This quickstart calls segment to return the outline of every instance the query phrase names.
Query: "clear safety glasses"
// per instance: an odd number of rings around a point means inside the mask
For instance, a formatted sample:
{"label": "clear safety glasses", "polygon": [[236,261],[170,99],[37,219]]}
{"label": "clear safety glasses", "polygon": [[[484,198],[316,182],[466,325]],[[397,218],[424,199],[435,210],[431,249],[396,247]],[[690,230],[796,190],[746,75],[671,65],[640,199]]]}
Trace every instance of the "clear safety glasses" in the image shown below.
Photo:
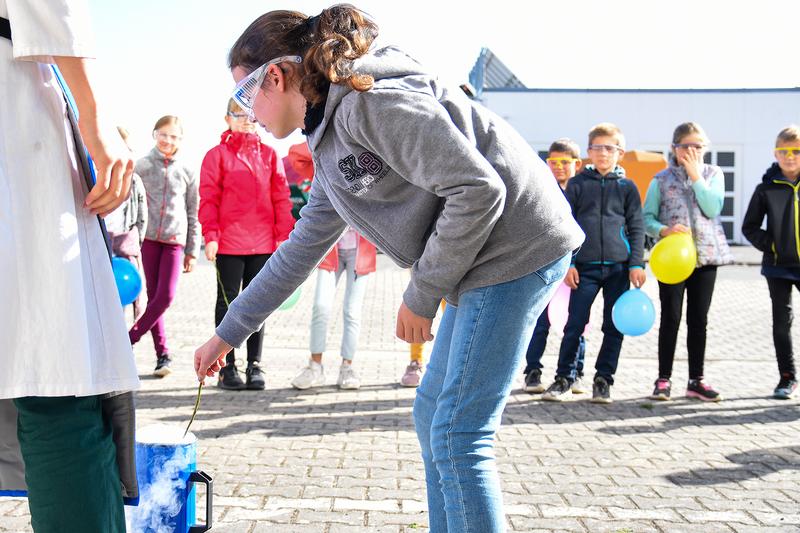
{"label": "clear safety glasses", "polygon": [[267,70],[270,65],[278,64],[284,62],[290,62],[298,64],[302,62],[301,56],[281,56],[267,62],[255,70],[237,84],[232,96],[234,100],[247,114],[251,121],[255,120],[253,109],[254,102],[262,86]]}

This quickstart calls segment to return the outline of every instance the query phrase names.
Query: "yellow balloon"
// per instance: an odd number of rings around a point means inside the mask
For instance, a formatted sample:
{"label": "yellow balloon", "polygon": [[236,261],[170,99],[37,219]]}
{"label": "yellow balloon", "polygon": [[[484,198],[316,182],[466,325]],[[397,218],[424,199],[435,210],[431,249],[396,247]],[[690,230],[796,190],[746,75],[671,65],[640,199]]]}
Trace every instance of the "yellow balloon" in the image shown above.
{"label": "yellow balloon", "polygon": [[685,281],[695,269],[697,260],[697,253],[692,236],[687,233],[674,233],[660,240],[653,248],[650,255],[650,266],[656,278],[664,284],[676,284]]}

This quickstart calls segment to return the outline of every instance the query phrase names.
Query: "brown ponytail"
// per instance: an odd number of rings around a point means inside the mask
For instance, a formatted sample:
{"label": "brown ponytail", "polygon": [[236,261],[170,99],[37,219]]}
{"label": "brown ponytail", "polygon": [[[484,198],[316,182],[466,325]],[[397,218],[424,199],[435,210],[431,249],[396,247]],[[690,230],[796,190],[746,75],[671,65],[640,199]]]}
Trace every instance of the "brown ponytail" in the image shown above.
{"label": "brown ponytail", "polygon": [[228,60],[229,68],[241,67],[251,72],[271,59],[286,55],[299,55],[304,58],[302,63],[292,68],[299,76],[299,89],[307,101],[315,106],[325,100],[331,83],[348,85],[356,91],[366,91],[372,87],[374,80],[371,75],[357,73],[352,71],[352,61],[367,53],[378,34],[378,27],[367,14],[348,4],[339,4],[323,10],[318,16],[310,17],[296,11],[271,11],[257,18],[236,41],[229,54]]}

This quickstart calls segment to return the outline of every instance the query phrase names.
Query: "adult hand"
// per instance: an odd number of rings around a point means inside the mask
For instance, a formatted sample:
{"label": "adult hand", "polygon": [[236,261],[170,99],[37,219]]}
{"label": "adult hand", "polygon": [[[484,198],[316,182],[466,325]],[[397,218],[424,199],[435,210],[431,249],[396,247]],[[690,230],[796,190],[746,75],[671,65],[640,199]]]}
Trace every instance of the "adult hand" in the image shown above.
{"label": "adult hand", "polygon": [[637,288],[641,288],[646,281],[646,274],[643,268],[634,268],[629,271],[629,279],[631,283]]}
{"label": "adult hand", "polygon": [[682,224],[674,224],[673,226],[669,226],[665,227],[660,230],[660,235],[663,237],[673,234],[678,233],[691,233],[690,228]]}
{"label": "adult hand", "polygon": [[227,353],[231,351],[233,347],[229,345],[218,336],[215,335],[195,351],[194,358],[194,367],[199,381],[204,382],[205,377],[213,377],[225,364],[224,359]]}
{"label": "adult hand", "polygon": [[205,255],[208,260],[214,262],[216,258],[218,251],[218,241],[211,241],[206,243],[205,248]]}
{"label": "adult hand", "polygon": [[579,282],[579,275],[577,269],[574,267],[570,267],[568,271],[564,280],[565,284],[572,289],[577,289]]}
{"label": "adult hand", "polygon": [[423,343],[435,339],[431,332],[432,324],[432,319],[420,316],[414,313],[403,303],[402,303],[398,311],[396,330],[396,336],[401,339],[409,343]]}
{"label": "adult hand", "polygon": [[196,258],[193,256],[188,254],[184,256],[184,268],[183,272],[188,273],[192,271],[196,263]]}
{"label": "adult hand", "polygon": [[702,157],[702,151],[694,148],[690,148],[687,150],[683,150],[677,157],[679,164],[684,167],[690,179],[694,182],[702,177],[702,168],[703,162]]}
{"label": "adult hand", "polygon": [[130,191],[134,164],[131,153],[116,133],[112,134],[107,138],[101,135],[95,121],[83,121],[82,117],[78,122],[82,138],[95,166],[96,183],[87,196],[84,203],[93,215],[99,214],[102,218],[113,211],[127,199]]}

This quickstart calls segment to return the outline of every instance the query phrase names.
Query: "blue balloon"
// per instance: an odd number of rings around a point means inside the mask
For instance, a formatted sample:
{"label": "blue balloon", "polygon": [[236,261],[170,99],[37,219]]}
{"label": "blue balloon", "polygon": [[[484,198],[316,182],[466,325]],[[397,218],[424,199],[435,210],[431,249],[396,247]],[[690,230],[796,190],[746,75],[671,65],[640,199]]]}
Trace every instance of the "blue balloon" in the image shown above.
{"label": "blue balloon", "polygon": [[627,291],[620,296],[615,303],[612,309],[612,319],[615,326],[623,335],[634,336],[642,335],[648,332],[654,324],[655,320],[655,308],[650,298],[643,292],[639,289],[635,288]]}
{"label": "blue balloon", "polygon": [[125,306],[135,301],[141,290],[142,286],[141,276],[132,262],[120,257],[112,257],[112,268],[118,292],[122,305]]}

